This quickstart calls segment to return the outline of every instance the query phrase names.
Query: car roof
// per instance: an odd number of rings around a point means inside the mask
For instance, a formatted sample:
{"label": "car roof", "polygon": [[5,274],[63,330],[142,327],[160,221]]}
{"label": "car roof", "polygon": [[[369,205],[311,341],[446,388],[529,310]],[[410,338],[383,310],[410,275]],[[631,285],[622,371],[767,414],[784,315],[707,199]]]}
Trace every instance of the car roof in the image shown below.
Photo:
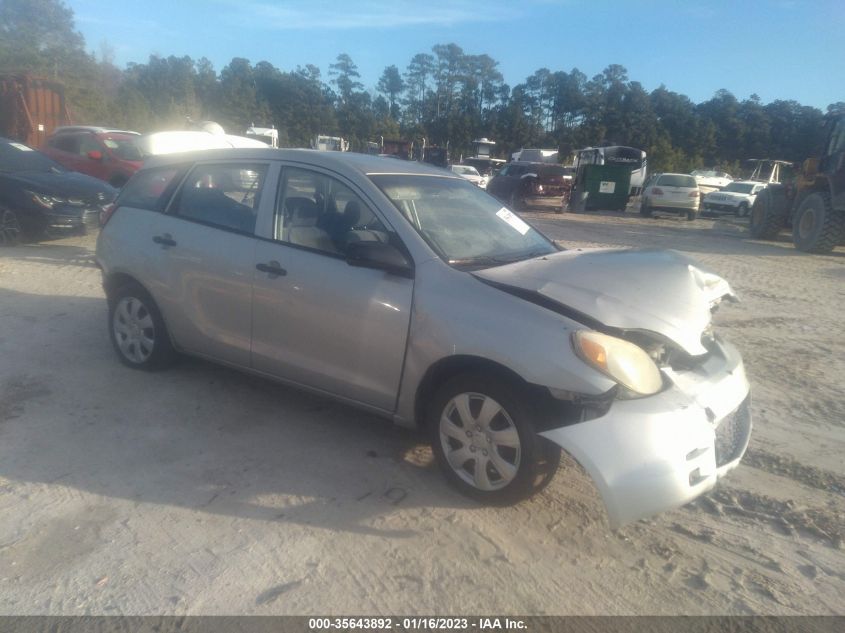
{"label": "car roof", "polygon": [[769,184],[766,182],[750,180],[734,180],[731,184],[735,184],[758,185],[762,185]]}
{"label": "car roof", "polygon": [[664,176],[691,176],[690,174],[680,173],[666,172],[662,172],[658,174],[655,175]]}
{"label": "car roof", "polygon": [[98,133],[117,133],[141,136],[138,132],[127,130],[94,126],[79,126],[64,126],[58,127],[53,131],[52,135],[57,135],[83,132]]}
{"label": "car roof", "polygon": [[212,161],[251,160],[255,161],[280,160],[303,163],[308,165],[327,168],[340,172],[355,172],[365,175],[379,175],[396,174],[438,176],[446,178],[459,178],[450,171],[413,161],[398,160],[390,157],[380,157],[364,154],[349,152],[323,151],[307,149],[239,148],[222,148],[169,154],[151,157],[145,160],[144,169],[177,164]]}

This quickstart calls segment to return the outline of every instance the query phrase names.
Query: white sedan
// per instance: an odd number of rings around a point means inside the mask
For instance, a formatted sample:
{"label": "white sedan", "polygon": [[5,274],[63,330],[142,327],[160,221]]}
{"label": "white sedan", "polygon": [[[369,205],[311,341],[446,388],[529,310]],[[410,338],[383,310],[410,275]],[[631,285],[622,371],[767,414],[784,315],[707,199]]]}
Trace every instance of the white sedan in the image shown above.
{"label": "white sedan", "polygon": [[487,183],[487,178],[481,175],[475,167],[469,165],[453,164],[450,168],[453,173],[469,181],[483,189],[486,189]]}
{"label": "white sedan", "polygon": [[694,220],[698,215],[699,210],[700,192],[694,176],[685,174],[664,173],[653,176],[646,184],[642,196],[640,214],[649,218],[654,210],[672,211],[686,215],[688,220]]}

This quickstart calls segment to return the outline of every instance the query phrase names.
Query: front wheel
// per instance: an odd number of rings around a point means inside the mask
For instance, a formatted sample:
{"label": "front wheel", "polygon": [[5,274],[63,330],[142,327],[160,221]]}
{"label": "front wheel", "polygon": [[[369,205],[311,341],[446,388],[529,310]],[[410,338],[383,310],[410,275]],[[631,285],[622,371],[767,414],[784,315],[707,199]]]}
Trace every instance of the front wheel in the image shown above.
{"label": "front wheel", "polygon": [[737,217],[746,217],[749,212],[749,208],[747,203],[743,202],[738,207],[736,213]]}
{"label": "front wheel", "polygon": [[532,421],[533,411],[519,388],[498,376],[483,374],[463,374],[450,379],[438,389],[429,410],[427,422],[433,450],[446,477],[460,492],[484,503],[495,505],[511,504],[530,497],[550,482],[560,462],[560,449],[537,435]]}
{"label": "front wheel", "polygon": [[12,210],[0,206],[0,246],[10,246],[18,244],[21,238],[22,234],[21,226],[17,216]]}
{"label": "front wheel", "polygon": [[793,222],[793,245],[800,250],[811,253],[828,253],[841,243],[845,234],[845,213],[835,211],[832,207],[830,195],[825,192],[815,192],[806,196],[802,201]]}
{"label": "front wheel", "polygon": [[641,203],[639,212],[641,216],[646,217],[652,217],[652,209],[644,199]]}
{"label": "front wheel", "polygon": [[135,369],[150,370],[161,369],[171,364],[175,357],[175,353],[161,315],[152,297],[137,283],[129,283],[120,287],[109,296],[109,333],[114,348],[122,363]]}

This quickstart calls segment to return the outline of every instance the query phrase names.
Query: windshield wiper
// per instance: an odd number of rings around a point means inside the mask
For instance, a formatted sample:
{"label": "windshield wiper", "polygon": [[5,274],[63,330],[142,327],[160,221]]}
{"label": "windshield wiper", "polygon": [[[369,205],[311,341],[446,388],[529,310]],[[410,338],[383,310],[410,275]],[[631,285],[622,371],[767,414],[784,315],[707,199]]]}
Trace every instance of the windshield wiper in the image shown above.
{"label": "windshield wiper", "polygon": [[469,267],[476,266],[492,266],[510,263],[515,260],[499,258],[491,256],[478,256],[467,258],[451,259],[447,262],[451,265],[461,267],[465,266]]}

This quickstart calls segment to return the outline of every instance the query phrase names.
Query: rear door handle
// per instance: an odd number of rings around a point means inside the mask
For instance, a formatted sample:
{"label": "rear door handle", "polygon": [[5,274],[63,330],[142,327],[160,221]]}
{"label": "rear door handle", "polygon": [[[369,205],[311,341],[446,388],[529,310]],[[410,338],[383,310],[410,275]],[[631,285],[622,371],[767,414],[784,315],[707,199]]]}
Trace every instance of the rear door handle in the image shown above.
{"label": "rear door handle", "polygon": [[167,233],[161,235],[157,235],[152,238],[153,242],[154,242],[163,246],[176,246],[177,242]]}
{"label": "rear door handle", "polygon": [[282,268],[279,262],[275,261],[271,261],[267,263],[260,263],[256,265],[256,269],[262,272],[267,273],[272,276],[285,276],[288,272],[283,268]]}

